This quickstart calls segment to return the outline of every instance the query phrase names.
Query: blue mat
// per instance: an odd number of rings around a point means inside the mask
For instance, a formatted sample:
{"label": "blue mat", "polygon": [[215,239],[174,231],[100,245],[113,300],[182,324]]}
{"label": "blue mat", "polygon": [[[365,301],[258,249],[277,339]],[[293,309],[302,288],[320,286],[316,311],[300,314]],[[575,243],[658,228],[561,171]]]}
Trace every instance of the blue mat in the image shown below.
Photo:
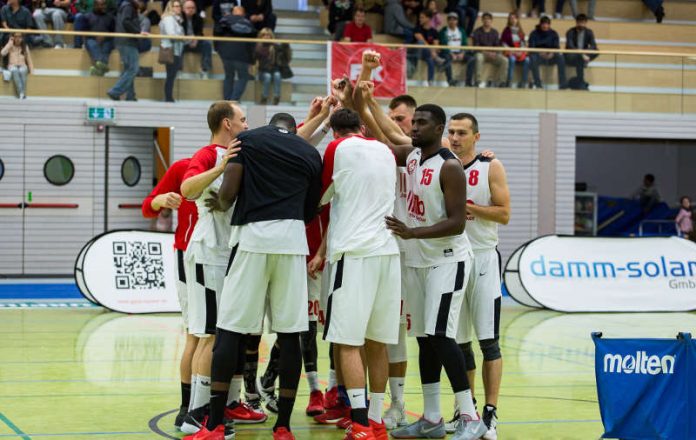
{"label": "blue mat", "polygon": [[0,299],[4,300],[11,299],[77,299],[82,297],[77,287],[74,283],[56,283],[54,284],[0,284]]}

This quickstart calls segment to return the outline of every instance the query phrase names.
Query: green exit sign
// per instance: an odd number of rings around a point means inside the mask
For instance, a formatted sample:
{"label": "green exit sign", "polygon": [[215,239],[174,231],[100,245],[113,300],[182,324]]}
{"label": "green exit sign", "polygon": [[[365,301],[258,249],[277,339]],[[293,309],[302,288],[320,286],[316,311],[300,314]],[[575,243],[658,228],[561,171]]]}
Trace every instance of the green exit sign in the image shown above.
{"label": "green exit sign", "polygon": [[93,107],[89,106],[87,110],[87,121],[94,122],[113,122],[115,119],[115,108],[111,107]]}

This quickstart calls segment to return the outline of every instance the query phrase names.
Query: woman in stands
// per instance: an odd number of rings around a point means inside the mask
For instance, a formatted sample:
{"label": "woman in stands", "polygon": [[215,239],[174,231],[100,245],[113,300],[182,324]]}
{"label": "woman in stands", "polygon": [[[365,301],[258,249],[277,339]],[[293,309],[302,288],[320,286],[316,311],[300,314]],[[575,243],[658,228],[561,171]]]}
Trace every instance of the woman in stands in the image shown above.
{"label": "woman in stands", "polygon": [[26,89],[28,74],[33,72],[33,66],[29,49],[21,33],[14,33],[8,42],[0,52],[2,57],[8,56],[8,69],[14,82],[17,94],[20,99],[26,99]]}
{"label": "woman in stands", "polygon": [[[290,59],[290,48],[288,44],[256,43],[255,56],[258,62],[258,68],[259,80],[262,81],[262,94],[260,104],[264,105],[268,103],[271,81],[273,84],[273,104],[276,105],[280,102],[282,76],[281,71],[289,65]],[[261,39],[275,39],[273,32],[270,28],[263,28],[257,36]]]}
{"label": "woman in stands", "polygon": [[[508,17],[507,25],[502,34],[501,39],[502,45],[508,47],[526,47],[525,35],[519,20],[519,16],[517,12],[511,12]],[[513,78],[514,69],[517,64],[522,64],[522,79],[518,84],[517,88],[526,88],[528,85],[528,78],[530,65],[530,61],[527,52],[506,52],[505,55],[509,58],[507,81],[507,87],[511,86]]]}
{"label": "woman in stands", "polygon": [[[173,93],[173,88],[178,71],[182,68],[182,57],[184,44],[184,40],[178,40],[162,39],[161,42],[160,50],[171,50],[173,53],[173,57],[170,62],[165,63],[166,69],[166,77],[164,89],[165,99],[166,102],[174,102]],[[184,35],[182,8],[182,2],[179,0],[172,0],[167,5],[162,17],[160,24],[160,31],[162,35],[180,36]],[[161,61],[164,58],[160,57]]]}

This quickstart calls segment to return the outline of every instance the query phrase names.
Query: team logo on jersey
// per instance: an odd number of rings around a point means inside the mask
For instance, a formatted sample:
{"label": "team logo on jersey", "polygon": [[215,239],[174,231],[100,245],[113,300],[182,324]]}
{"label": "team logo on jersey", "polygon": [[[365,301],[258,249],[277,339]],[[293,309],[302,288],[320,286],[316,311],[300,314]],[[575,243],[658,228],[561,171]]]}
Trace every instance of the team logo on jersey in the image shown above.
{"label": "team logo on jersey", "polygon": [[283,128],[278,128],[278,130],[280,133],[287,134],[289,133],[289,131]]}
{"label": "team logo on jersey", "polygon": [[407,170],[408,174],[413,174],[414,171],[416,167],[417,162],[416,159],[412,159],[407,165]]}

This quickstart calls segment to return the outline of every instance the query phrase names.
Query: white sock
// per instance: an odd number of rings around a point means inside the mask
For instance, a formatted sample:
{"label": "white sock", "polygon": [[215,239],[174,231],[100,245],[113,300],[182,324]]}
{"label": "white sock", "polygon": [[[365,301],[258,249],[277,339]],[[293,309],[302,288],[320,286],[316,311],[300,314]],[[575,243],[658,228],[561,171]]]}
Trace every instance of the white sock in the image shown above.
{"label": "white sock", "polygon": [[192,374],[191,381],[191,395],[188,410],[189,412],[194,409],[193,406],[195,401],[195,397],[197,393],[198,375],[196,374]]}
{"label": "white sock", "polygon": [[471,390],[467,388],[467,390],[455,393],[455,399],[459,408],[460,415],[470,417],[471,420],[478,420],[479,418],[476,412],[472,397]]}
{"label": "white sock", "polygon": [[384,403],[385,393],[378,393],[370,392],[370,402],[368,412],[368,418],[378,423],[382,423],[382,414]]}
{"label": "white sock", "polygon": [[328,388],[326,389],[330,390],[336,387],[337,387],[337,383],[336,374],[335,370],[331,369],[330,369],[329,373]]}
{"label": "white sock", "polygon": [[193,405],[193,409],[199,408],[209,403],[210,401],[210,389],[211,379],[207,376],[199,375],[197,383],[197,389],[195,393],[195,399]]}
{"label": "white sock", "polygon": [[318,374],[315,370],[314,372],[310,372],[306,373],[306,375],[309,387],[311,392],[315,391],[320,390],[318,375]]}
{"label": "white sock", "polygon": [[227,405],[229,406],[234,402],[240,402],[240,397],[243,381],[243,376],[233,376],[232,381],[231,379],[228,395]]}
{"label": "white sock", "polygon": [[440,402],[440,384],[438,381],[437,383],[425,384],[422,385],[422,389],[424,402],[424,411],[423,415],[426,420],[434,423],[438,423],[442,417],[441,415]]}
{"label": "white sock", "polygon": [[351,408],[354,409],[366,408],[366,404],[365,389],[363,388],[356,389],[347,389],[347,393],[351,404]]}
{"label": "white sock", "polygon": [[391,396],[391,400],[392,404],[397,404],[403,408],[404,402],[404,391],[405,377],[389,377],[389,385]]}

